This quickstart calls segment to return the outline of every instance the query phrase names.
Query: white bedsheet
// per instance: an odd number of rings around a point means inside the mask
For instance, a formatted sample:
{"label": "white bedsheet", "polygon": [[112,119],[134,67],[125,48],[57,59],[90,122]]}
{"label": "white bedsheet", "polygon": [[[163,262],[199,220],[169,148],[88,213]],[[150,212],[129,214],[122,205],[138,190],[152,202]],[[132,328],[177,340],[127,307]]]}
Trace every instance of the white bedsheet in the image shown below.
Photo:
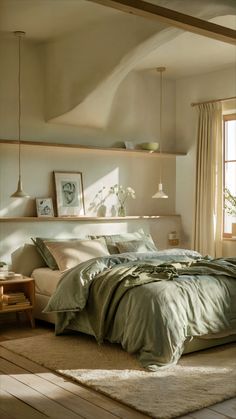
{"label": "white bedsheet", "polygon": [[58,270],[53,270],[49,268],[38,268],[34,270],[33,271],[31,275],[33,279],[34,277],[35,283],[35,289],[36,293],[41,294],[48,296],[51,296],[55,290],[58,283],[61,277],[63,272]]}

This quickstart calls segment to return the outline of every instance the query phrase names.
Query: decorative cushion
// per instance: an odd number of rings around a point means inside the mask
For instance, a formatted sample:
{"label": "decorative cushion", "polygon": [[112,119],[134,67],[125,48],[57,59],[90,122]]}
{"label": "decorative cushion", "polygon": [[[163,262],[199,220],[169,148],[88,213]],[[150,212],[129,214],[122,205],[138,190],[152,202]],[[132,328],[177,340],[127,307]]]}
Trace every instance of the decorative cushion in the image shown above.
{"label": "decorative cushion", "polygon": [[[79,238],[62,239],[56,238],[45,238],[38,237],[34,238],[31,238],[37,249],[37,250],[45,262],[48,267],[53,270],[58,270],[59,268],[55,259],[45,244],[45,241],[56,242],[70,241],[74,241],[79,240]],[[81,239],[89,239],[86,237],[82,238]]]}
{"label": "decorative cushion", "polygon": [[147,242],[144,238],[144,240],[135,240],[120,242],[116,242],[116,245],[120,253],[133,252],[140,252],[138,253],[144,252],[142,253],[149,252],[153,252],[157,251],[157,249],[155,245],[150,242],[152,241],[147,240]]}
{"label": "decorative cushion", "polygon": [[146,242],[147,243],[148,242],[154,246],[155,248],[155,244],[150,234],[146,234],[141,228],[139,231],[130,233],[123,233],[111,235],[91,236],[89,236],[93,239],[96,239],[100,237],[104,238],[106,242],[108,250],[109,250],[110,254],[116,254],[120,253],[116,243],[127,242],[125,241],[142,240]]}
{"label": "decorative cushion", "polygon": [[50,252],[56,261],[59,268],[59,270],[63,271],[71,268],[75,266],[80,263],[96,257],[106,256],[110,254],[109,253],[104,239],[100,238],[95,240],[83,240],[55,241],[46,241],[44,242]]}

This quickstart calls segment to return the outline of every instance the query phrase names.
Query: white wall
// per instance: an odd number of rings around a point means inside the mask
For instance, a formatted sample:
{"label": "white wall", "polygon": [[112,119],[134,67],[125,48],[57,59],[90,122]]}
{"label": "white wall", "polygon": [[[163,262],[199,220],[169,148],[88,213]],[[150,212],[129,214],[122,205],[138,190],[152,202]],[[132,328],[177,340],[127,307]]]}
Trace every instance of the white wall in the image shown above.
{"label": "white wall", "polygon": [[[196,148],[197,130],[197,107],[191,107],[191,103],[222,98],[231,97],[236,95],[236,72],[234,67],[223,71],[210,73],[192,77],[180,79],[176,82],[176,145],[178,150],[188,150],[187,158],[177,158],[176,183],[176,212],[181,214],[184,232],[183,239],[186,245],[190,245],[192,238],[192,232],[194,211],[195,177]],[[224,255],[236,255],[236,243],[232,242],[224,245]]]}
{"label": "white wall", "polygon": [[[121,154],[86,152],[81,153],[72,149],[40,148],[28,146],[22,147],[22,172],[24,189],[33,197],[28,201],[11,200],[10,195],[16,190],[17,178],[17,147],[12,145],[0,145],[0,216],[35,216],[35,198],[52,196],[55,200],[52,170],[72,171],[83,171],[86,214],[93,215],[89,210],[89,205],[97,192],[103,184],[109,186],[118,182],[134,188],[137,196],[136,201],[128,201],[128,214],[137,215],[174,214],[175,205],[175,158],[163,158],[163,182],[169,196],[168,200],[154,200],[150,198],[157,188],[159,173],[159,159],[154,157],[126,156]],[[24,41],[22,51],[22,139],[33,141],[55,142],[101,146],[111,146],[118,142],[129,139],[138,142],[156,139],[158,127],[158,111],[155,106],[158,102],[158,92],[156,79],[153,75],[133,74],[121,86],[112,110],[116,114],[107,131],[86,129],[65,125],[58,125],[45,122],[45,90],[42,47]],[[0,80],[0,139],[17,139],[17,42],[2,39],[0,46],[1,75]],[[37,232],[44,236],[59,234],[58,231],[76,234],[70,223],[48,223],[37,223],[37,227],[32,228],[32,223],[0,223],[0,258],[8,258],[10,253],[21,243]],[[166,81],[166,93],[165,106],[168,111],[168,117],[164,121],[163,138],[166,142],[166,148],[173,147],[175,134],[175,105],[175,83]],[[161,247],[166,247],[166,240],[168,232],[174,229],[180,230],[179,219],[171,219],[157,222],[158,229],[154,227],[152,221],[150,227],[155,233],[157,244]],[[92,226],[96,229],[104,228],[108,232],[117,230],[117,225],[106,223]],[[120,223],[118,228],[124,231],[137,228],[137,223]],[[153,109],[148,106],[149,88],[152,94]],[[139,125],[138,132],[135,126],[137,120],[149,122]],[[125,115],[131,115],[128,124]],[[146,96],[142,95],[147,84]],[[145,228],[149,228],[146,221]],[[138,95],[138,100],[133,99]]]}

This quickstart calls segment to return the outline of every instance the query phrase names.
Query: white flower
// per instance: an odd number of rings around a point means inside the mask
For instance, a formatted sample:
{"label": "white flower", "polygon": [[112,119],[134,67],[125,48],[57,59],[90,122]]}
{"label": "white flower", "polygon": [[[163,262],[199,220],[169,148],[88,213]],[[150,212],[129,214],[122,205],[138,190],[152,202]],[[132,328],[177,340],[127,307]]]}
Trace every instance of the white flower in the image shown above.
{"label": "white flower", "polygon": [[135,199],[135,192],[133,188],[129,187],[127,187],[125,188],[121,185],[116,184],[110,188],[110,193],[116,195],[119,202],[119,204],[123,206],[127,198],[130,197],[133,199]]}

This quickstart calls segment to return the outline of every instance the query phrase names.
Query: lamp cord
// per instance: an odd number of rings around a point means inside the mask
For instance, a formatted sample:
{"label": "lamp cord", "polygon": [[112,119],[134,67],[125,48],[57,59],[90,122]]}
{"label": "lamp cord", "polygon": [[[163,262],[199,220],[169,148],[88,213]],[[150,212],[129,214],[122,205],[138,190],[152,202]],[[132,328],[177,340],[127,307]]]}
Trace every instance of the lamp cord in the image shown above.
{"label": "lamp cord", "polygon": [[159,127],[160,145],[160,182],[158,183],[162,183],[162,160],[161,156],[162,150],[162,103],[163,99],[162,84],[162,71],[160,71],[160,105],[159,114],[160,112]]}
{"label": "lamp cord", "polygon": [[22,36],[18,35],[18,47],[19,45],[18,52],[19,50],[18,57],[18,158],[19,176],[19,180],[21,180],[21,37]]}

